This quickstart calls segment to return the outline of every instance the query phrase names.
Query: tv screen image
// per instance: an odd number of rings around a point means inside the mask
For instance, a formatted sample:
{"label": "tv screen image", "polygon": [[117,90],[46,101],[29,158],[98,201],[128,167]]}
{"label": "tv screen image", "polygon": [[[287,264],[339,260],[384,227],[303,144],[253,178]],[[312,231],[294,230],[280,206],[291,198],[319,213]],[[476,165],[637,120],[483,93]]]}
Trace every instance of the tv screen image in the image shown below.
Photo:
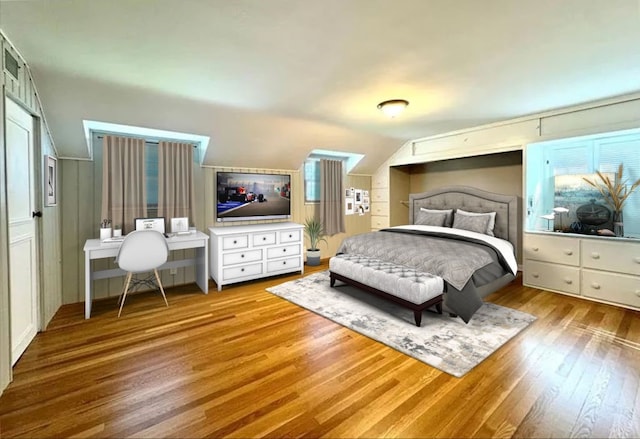
{"label": "tv screen image", "polygon": [[217,201],[216,216],[218,222],[231,221],[288,218],[291,214],[290,192],[291,188],[291,176],[287,174],[271,174],[224,172],[217,172]]}

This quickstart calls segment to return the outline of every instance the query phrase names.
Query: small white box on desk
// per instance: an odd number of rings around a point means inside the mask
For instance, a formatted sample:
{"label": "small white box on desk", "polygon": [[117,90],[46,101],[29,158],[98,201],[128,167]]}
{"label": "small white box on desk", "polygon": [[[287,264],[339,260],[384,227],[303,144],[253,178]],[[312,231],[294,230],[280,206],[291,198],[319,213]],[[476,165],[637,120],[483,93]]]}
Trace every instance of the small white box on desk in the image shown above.
{"label": "small white box on desk", "polygon": [[100,228],[100,240],[103,241],[106,239],[111,238],[112,229],[110,228]]}

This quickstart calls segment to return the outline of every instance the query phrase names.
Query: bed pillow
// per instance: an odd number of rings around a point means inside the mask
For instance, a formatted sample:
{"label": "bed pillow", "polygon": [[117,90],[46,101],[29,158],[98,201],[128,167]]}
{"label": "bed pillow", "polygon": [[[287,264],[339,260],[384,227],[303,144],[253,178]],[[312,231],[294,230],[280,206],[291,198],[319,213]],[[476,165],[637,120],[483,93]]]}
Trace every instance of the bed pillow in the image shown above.
{"label": "bed pillow", "polygon": [[421,210],[418,214],[418,216],[415,222],[416,225],[438,226],[440,227],[444,226],[447,216],[447,212],[427,212]]}
{"label": "bed pillow", "polygon": [[456,212],[453,223],[452,227],[456,229],[461,229],[475,232],[483,234],[486,234],[487,228],[490,220],[490,216],[480,216],[460,215]]}
{"label": "bed pillow", "polygon": [[445,209],[441,210],[437,209],[429,209],[421,207],[419,212],[436,213],[446,213],[446,218],[444,224],[445,227],[451,227],[453,220],[453,209]]}
{"label": "bed pillow", "polygon": [[478,213],[465,211],[461,209],[456,209],[456,216],[460,215],[465,216],[488,217],[489,220],[486,231],[482,232],[490,236],[495,236],[494,233],[495,222],[496,212]]}

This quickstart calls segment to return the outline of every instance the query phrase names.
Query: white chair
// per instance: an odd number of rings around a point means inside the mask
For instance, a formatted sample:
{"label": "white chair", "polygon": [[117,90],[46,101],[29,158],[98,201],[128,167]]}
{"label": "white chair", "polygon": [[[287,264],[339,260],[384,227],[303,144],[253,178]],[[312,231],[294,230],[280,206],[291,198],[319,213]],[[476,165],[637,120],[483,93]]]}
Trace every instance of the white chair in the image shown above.
{"label": "white chair", "polygon": [[124,288],[120,300],[119,318],[130,286],[132,290],[141,285],[146,285],[155,288],[156,286],[153,281],[153,276],[143,279],[132,279],[132,274],[144,273],[153,271],[167,308],[168,304],[157,270],[157,268],[166,262],[168,257],[169,251],[168,245],[163,234],[157,231],[151,230],[141,230],[137,231],[133,231],[126,235],[119,250],[116,261],[120,268],[127,272]]}

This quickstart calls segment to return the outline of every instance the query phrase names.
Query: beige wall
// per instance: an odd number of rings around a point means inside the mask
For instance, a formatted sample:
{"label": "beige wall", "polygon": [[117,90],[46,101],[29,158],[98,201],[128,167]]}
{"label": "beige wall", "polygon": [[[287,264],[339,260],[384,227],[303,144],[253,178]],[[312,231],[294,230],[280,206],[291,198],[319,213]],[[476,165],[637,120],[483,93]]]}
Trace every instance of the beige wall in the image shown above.
{"label": "beige wall", "polygon": [[522,151],[511,152],[447,160],[410,166],[410,193],[418,193],[448,185],[461,185],[470,186],[492,192],[505,194],[522,196],[523,184],[522,169]]}

